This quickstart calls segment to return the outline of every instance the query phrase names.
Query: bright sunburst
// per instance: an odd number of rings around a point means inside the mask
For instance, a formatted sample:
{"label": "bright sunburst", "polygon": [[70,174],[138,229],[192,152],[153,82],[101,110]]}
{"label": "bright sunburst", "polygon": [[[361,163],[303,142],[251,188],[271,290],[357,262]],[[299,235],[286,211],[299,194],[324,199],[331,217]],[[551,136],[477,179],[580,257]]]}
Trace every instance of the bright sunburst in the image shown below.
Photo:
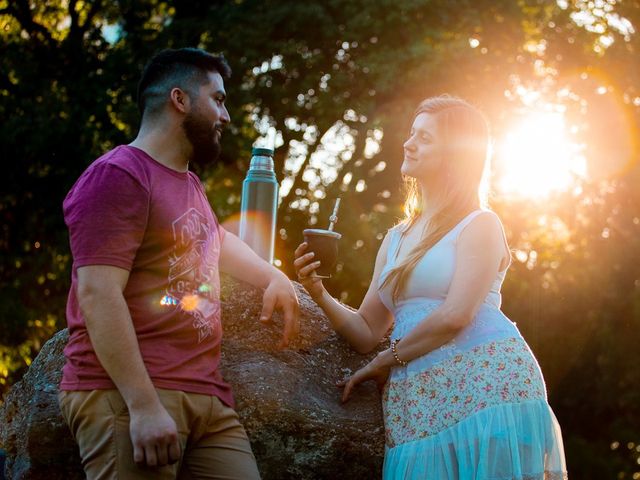
{"label": "bright sunburst", "polygon": [[579,146],[568,139],[564,115],[560,113],[548,113],[531,113],[507,132],[498,146],[496,154],[497,180],[497,189],[504,193],[527,197],[543,197],[551,192],[568,189],[573,183],[576,177],[583,177],[586,173],[586,162],[579,152]]}

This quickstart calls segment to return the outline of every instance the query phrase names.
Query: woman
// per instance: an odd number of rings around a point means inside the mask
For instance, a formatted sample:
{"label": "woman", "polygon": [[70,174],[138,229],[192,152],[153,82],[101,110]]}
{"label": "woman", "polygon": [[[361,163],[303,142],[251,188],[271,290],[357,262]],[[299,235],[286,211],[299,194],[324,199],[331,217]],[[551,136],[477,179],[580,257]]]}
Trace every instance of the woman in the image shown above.
{"label": "woman", "polygon": [[529,480],[567,479],[560,428],[547,402],[544,382],[537,361],[514,324],[500,310],[500,288],[511,260],[500,219],[484,206],[481,189],[488,159],[489,134],[484,115],[463,100],[447,96],[426,99],[417,108],[408,140],[404,143],[404,159],[401,170],[408,179],[409,190],[405,205],[406,218],[387,233],[378,253],[371,285],[358,311],[349,310],[330,297],[313,271],[320,265],[302,243],[296,250],[295,267],[300,281],[325,312],[335,328],[358,352],[365,353],[375,348],[392,325],[391,346],[377,355],[372,361],[343,382],[343,401],[347,400],[354,386],[369,379],[385,385],[383,397],[386,447],[383,475],[384,479]]}

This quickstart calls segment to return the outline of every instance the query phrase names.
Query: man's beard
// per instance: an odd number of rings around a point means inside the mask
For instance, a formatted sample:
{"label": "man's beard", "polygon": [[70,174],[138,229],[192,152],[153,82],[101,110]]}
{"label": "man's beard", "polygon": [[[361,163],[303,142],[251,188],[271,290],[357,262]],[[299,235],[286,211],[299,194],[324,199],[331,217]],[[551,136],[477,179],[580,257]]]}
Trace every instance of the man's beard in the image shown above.
{"label": "man's beard", "polygon": [[222,126],[218,125],[213,125],[200,117],[197,111],[188,113],[184,118],[182,126],[186,136],[192,146],[192,154],[189,163],[197,165],[199,167],[206,167],[218,158],[221,148],[219,141],[219,134],[221,136]]}

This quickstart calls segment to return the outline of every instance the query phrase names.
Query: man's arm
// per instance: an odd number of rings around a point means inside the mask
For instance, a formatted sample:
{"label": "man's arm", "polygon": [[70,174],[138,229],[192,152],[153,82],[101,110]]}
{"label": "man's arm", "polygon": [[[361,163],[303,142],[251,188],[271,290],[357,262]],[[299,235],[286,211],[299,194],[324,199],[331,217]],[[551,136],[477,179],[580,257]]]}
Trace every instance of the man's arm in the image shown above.
{"label": "man's arm", "polygon": [[264,289],[263,306],[260,320],[265,323],[269,321],[275,308],[283,311],[284,321],[284,334],[280,347],[286,347],[290,339],[299,333],[299,306],[296,294],[293,286],[285,274],[271,265],[256,254],[251,248],[232,233],[226,232],[222,243],[219,264],[221,271],[229,274],[240,280]]}
{"label": "man's arm", "polygon": [[123,294],[129,275],[127,270],[112,266],[97,265],[77,268],[78,285],[77,290],[79,303],[90,339],[99,361],[118,389],[128,407],[130,418],[130,433],[134,450],[134,461],[139,464],[145,464],[149,466],[164,465],[178,461],[181,455],[176,424],[161,403],[143,362],[129,310]]}

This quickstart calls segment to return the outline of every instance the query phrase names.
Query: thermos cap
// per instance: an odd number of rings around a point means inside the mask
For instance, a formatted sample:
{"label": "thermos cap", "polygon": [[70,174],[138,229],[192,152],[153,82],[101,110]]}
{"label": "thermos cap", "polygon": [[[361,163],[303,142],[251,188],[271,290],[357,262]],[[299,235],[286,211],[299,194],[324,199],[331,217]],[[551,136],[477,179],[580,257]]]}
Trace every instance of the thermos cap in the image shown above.
{"label": "thermos cap", "polygon": [[266,156],[273,156],[274,154],[274,150],[269,148],[254,147],[253,149],[252,147],[252,157],[253,155]]}
{"label": "thermos cap", "polygon": [[252,158],[251,158],[249,170],[256,170],[269,171],[273,172],[274,168],[273,155],[274,151],[268,148],[264,148],[254,147],[252,150]]}

